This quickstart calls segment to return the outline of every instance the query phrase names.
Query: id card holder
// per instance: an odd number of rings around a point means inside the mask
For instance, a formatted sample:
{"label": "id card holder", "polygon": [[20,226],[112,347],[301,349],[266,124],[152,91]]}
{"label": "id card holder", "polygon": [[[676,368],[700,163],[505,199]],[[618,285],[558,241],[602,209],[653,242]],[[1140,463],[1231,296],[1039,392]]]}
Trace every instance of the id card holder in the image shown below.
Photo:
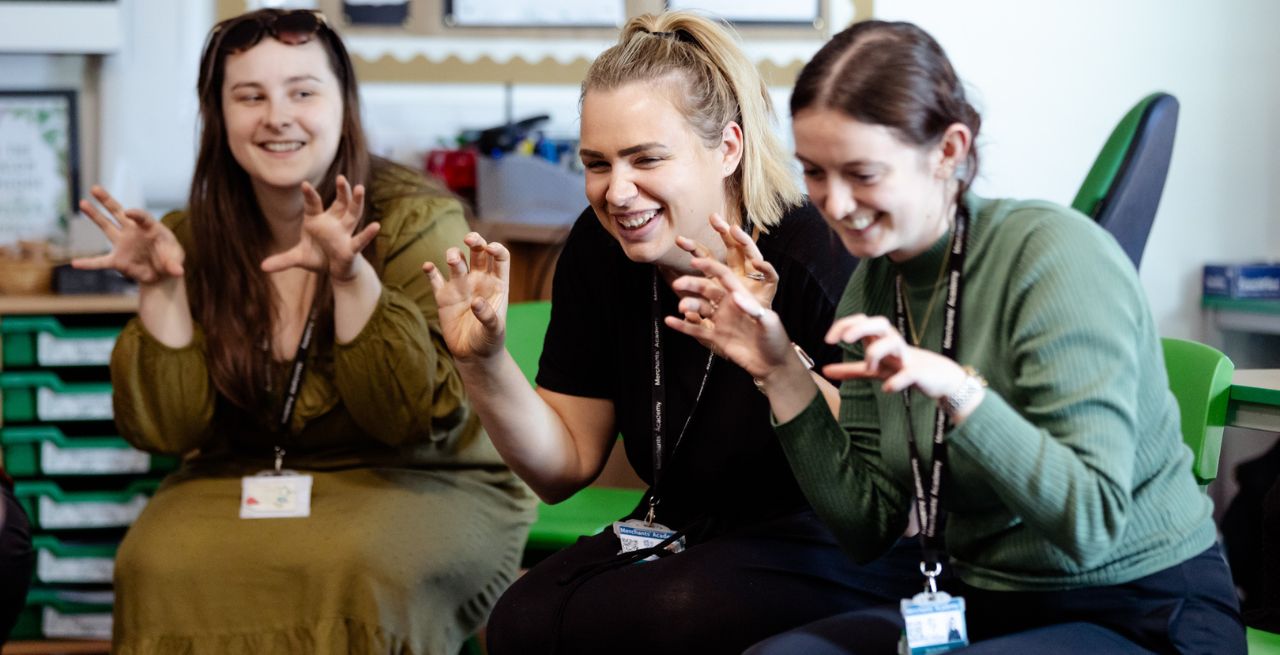
{"label": "id card holder", "polygon": [[[650,523],[636,518],[624,521],[617,521],[613,523],[613,529],[621,544],[620,554],[657,546],[677,532],[659,523]],[[666,548],[672,553],[678,553],[684,550],[685,540],[683,536],[670,543]],[[653,561],[657,559],[657,555],[651,555],[640,561]]]}
{"label": "id card holder", "polygon": [[925,592],[908,599],[903,599],[900,604],[905,627],[899,646],[899,655],[932,655],[966,647],[969,643],[965,618],[965,603],[963,597],[953,597],[944,592]]}
{"label": "id card holder", "polygon": [[268,471],[252,476],[242,477],[242,494],[240,506],[240,518],[247,519],[306,517],[310,516],[310,505],[313,476],[285,470],[280,472]]}

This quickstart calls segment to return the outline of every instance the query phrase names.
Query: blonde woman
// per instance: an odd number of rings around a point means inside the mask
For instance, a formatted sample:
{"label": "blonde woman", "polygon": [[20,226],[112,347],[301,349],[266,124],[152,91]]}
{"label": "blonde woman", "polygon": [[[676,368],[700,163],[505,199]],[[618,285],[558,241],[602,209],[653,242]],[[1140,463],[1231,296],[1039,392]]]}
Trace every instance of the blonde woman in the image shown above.
{"label": "blonde woman", "polygon": [[[469,262],[457,249],[446,253],[449,279],[428,263],[446,339],[473,404],[504,459],[545,501],[561,501],[596,478],[621,432],[629,461],[651,488],[623,525],[583,540],[536,566],[504,595],[488,622],[492,653],[579,653],[738,652],[755,640],[814,618],[890,600],[904,593],[888,559],[865,569],[851,563],[807,504],[772,433],[767,403],[747,373],[701,343],[661,325],[679,301],[670,283],[691,269],[691,251],[725,262],[746,277],[757,299],[778,311],[801,348],[819,362],[836,362],[839,352],[821,342],[854,261],[828,234],[817,212],[803,201],[773,127],[772,107],[756,71],[724,28],[695,14],[673,13],[632,19],[616,44],[595,60],[582,87],[581,152],[590,207],[577,222],[560,258],[553,290],[553,313],[535,390],[530,388],[503,346],[509,254],[502,246],[468,234]],[[628,526],[655,536],[656,547],[627,533]],[[687,320],[700,321],[710,304],[688,311]]]}

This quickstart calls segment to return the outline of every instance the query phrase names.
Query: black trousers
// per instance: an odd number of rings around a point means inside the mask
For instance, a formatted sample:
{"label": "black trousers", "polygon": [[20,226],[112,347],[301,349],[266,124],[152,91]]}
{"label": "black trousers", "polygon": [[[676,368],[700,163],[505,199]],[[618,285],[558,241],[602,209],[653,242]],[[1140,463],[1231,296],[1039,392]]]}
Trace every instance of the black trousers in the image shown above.
{"label": "black trousers", "polygon": [[508,590],[494,608],[487,626],[488,649],[492,655],[577,654],[736,653],[765,637],[821,618],[852,610],[881,605],[918,591],[919,545],[906,541],[872,565],[857,566],[842,552],[828,530],[810,510],[731,530],[656,561],[611,567],[620,545],[612,530],[584,539],[535,566]]}
{"label": "black trousers", "polygon": [[6,641],[23,607],[34,570],[36,557],[31,545],[30,529],[27,517],[9,489],[0,482],[0,502],[4,507],[0,511],[0,646]]}
{"label": "black trousers", "polygon": [[[1041,655],[1071,654],[1156,653],[1243,655],[1246,651],[1244,631],[1233,586],[1219,546],[1214,546],[1185,562],[1125,584],[1046,592],[999,592],[979,590],[957,582],[943,586],[965,598],[971,646],[958,652],[988,655],[1022,653]],[[778,655],[796,653],[814,655],[895,654],[903,623],[897,604],[833,617],[770,639],[747,651],[748,655]]]}

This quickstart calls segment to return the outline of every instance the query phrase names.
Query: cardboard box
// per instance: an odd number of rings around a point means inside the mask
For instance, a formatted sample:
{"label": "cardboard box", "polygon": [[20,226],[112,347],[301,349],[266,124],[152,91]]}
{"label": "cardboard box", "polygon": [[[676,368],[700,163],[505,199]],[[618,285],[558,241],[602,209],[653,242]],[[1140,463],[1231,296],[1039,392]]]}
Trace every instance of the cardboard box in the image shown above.
{"label": "cardboard box", "polygon": [[1251,264],[1204,265],[1202,295],[1246,299],[1280,299],[1280,263],[1249,263]]}

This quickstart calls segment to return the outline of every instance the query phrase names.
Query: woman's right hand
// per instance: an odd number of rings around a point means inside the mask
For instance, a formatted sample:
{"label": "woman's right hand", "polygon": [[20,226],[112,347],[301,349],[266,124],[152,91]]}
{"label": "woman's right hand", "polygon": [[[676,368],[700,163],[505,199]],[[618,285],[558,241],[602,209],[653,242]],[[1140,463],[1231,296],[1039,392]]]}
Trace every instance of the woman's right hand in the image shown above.
{"label": "woman's right hand", "polygon": [[145,285],[183,277],[185,252],[170,229],[142,209],[126,209],[103,188],[96,185],[91,188],[91,195],[110,213],[110,219],[87,199],[81,199],[80,206],[81,211],[100,228],[112,245],[111,251],[99,256],[73,259],[72,264],[75,268],[89,270],[112,269]]}
{"label": "woman's right hand", "polygon": [[459,361],[488,358],[502,352],[505,339],[505,321],[509,295],[510,253],[501,243],[488,243],[477,233],[471,232],[463,239],[471,254],[469,263],[458,248],[450,248],[445,252],[450,276],[447,280],[432,262],[425,262],[422,267],[433,287],[444,338],[453,357]]}

